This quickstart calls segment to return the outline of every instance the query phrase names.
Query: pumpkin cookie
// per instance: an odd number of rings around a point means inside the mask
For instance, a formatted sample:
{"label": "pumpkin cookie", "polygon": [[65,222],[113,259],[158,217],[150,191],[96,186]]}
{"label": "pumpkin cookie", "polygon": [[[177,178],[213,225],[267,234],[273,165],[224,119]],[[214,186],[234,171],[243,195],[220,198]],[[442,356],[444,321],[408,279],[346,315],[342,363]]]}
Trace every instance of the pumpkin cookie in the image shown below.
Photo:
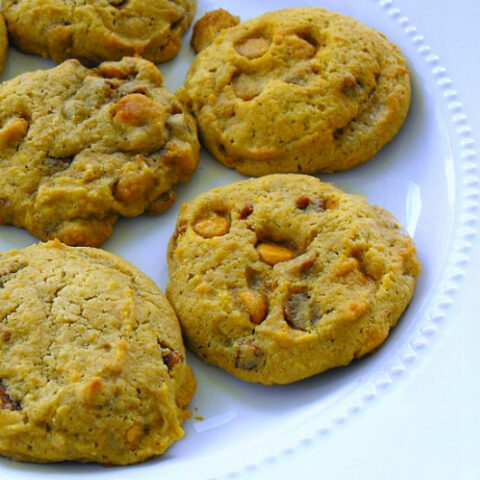
{"label": "pumpkin cookie", "polygon": [[186,360],[180,328],[173,309],[154,283],[137,269],[122,259],[98,249],[67,247],[56,240],[22,250],[0,253],[0,454],[17,460],[47,462],[70,460],[108,464],[126,464],[139,462],[162,453],[184,434],[181,424],[188,413],[186,408],[195,390],[195,380]]}
{"label": "pumpkin cookie", "polygon": [[197,55],[188,73],[181,95],[197,119],[204,143],[213,156],[227,166],[247,175],[257,176],[277,172],[308,173],[348,169],[369,159],[392,139],[405,121],[411,98],[409,73],[399,49],[379,33],[349,17],[319,8],[312,7],[279,10],[222,30],[214,40]]}
{"label": "pumpkin cookie", "polygon": [[126,57],[120,62],[106,62],[94,69],[87,69],[76,60],[70,60],[51,70],[27,73],[0,85],[0,223],[13,224],[24,228],[42,240],[57,238],[70,245],[100,246],[112,233],[113,227],[119,216],[137,216],[147,210],[155,215],[167,208],[175,199],[174,186],[188,180],[198,164],[199,148],[195,122],[174,94],[164,87],[162,76],[154,64],[142,59]]}
{"label": "pumpkin cookie", "polygon": [[176,56],[181,46],[182,36],[188,28],[194,16],[196,4],[196,0],[7,0],[3,0],[3,11],[12,41],[22,51],[50,57],[58,63],[69,58],[77,58],[87,65],[96,64],[105,60],[119,60],[125,56],[139,55],[155,63],[169,60]]}
{"label": "pumpkin cookie", "polygon": [[372,206],[362,197],[348,194],[314,177],[296,174],[278,174],[238,182],[206,192],[182,207],[174,235],[170,241],[168,255],[171,280],[166,293],[177,312],[188,344],[206,362],[215,364],[243,380],[268,384],[284,384],[305,378],[333,367],[344,365],[380,347],[410,301],[420,269],[414,243],[390,214],[379,207]]}

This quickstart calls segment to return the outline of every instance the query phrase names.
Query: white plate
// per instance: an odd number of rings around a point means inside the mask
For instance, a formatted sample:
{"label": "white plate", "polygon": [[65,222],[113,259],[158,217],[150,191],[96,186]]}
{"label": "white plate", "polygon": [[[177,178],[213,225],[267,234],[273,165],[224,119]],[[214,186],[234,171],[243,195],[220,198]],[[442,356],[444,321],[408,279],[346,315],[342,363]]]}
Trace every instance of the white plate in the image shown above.
{"label": "white plate", "polygon": [[[437,53],[422,35],[422,24],[430,30],[440,19],[448,25],[448,14],[464,19],[463,29],[477,29],[472,18],[464,18],[451,8],[437,7],[433,0],[427,2],[376,0],[362,2],[326,0],[321,5],[352,16],[383,32],[403,50],[413,77],[413,102],[406,124],[396,138],[372,160],[348,172],[322,176],[323,180],[333,181],[346,191],[365,195],[370,201],[392,211],[415,239],[424,268],[413,301],[383,347],[375,354],[353,364],[289,386],[267,387],[244,383],[188,355],[200,386],[191,406],[195,416],[203,416],[203,421],[193,419],[185,422],[186,436],[163,456],[137,466],[117,468],[72,464],[44,465],[23,464],[0,459],[0,479],[103,478],[107,479],[136,478],[188,479],[225,478],[288,478],[306,470],[305,461],[331,474],[327,478],[364,477],[355,473],[355,466],[380,465],[379,469],[369,468],[381,478],[409,478],[405,472],[423,472],[423,478],[450,478],[442,468],[413,466],[401,461],[395,470],[381,470],[391,464],[382,459],[395,457],[392,441],[376,429],[385,426],[383,406],[393,406],[392,416],[400,415],[426,423],[421,414],[417,418],[403,402],[429,396],[428,389],[422,387],[420,397],[408,389],[408,384],[415,384],[414,366],[424,365],[436,379],[435,353],[444,347],[452,318],[461,314],[468,322],[473,312],[456,303],[457,290],[463,291],[471,272],[475,249],[479,194],[478,164],[472,131],[462,103],[462,97]],[[181,203],[214,186],[229,183],[242,177],[220,165],[203,152],[200,167],[190,182],[180,188],[177,204],[162,216],[121,220],[104,248],[129,260],[143,270],[164,290],[168,280],[165,252]],[[197,16],[220,5],[245,19],[275,8],[314,4],[292,0],[279,0],[275,2],[199,0]],[[186,39],[179,56],[168,64],[160,67],[171,90],[180,87],[193,56]],[[2,80],[28,70],[53,66],[53,62],[11,51]],[[0,250],[25,247],[37,241],[23,230],[3,225],[0,229]],[[413,425],[402,427],[398,419],[390,432],[404,433],[415,445]],[[463,472],[480,474],[480,464],[472,464],[469,450],[467,467]],[[432,439],[441,451],[446,451],[447,438]],[[376,446],[369,459],[362,445]],[[439,465],[453,465],[453,461],[439,458]],[[470,368],[464,375],[466,381],[473,381]],[[470,6],[470,13],[480,13],[479,8]],[[446,390],[449,407],[454,403]],[[441,411],[443,398],[434,398],[439,403]],[[324,448],[331,457],[321,456]],[[434,392],[441,392],[437,381]],[[473,475],[455,478],[479,478]],[[443,35],[437,30],[436,41]],[[401,10],[404,5],[410,17]]]}

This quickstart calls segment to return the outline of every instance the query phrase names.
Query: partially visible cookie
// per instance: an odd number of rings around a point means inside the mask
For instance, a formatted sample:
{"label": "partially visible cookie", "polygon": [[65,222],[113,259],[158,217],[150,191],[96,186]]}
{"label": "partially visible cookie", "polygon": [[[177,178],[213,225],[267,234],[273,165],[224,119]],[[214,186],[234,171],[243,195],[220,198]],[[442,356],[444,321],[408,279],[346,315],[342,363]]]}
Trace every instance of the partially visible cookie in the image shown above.
{"label": "partially visible cookie", "polygon": [[4,67],[7,55],[8,49],[8,39],[7,32],[4,19],[2,14],[0,12],[0,73],[2,72]]}
{"label": "partially visible cookie", "polygon": [[50,57],[58,63],[69,58],[76,58],[90,66],[105,60],[119,60],[125,56],[139,55],[155,63],[169,60],[176,56],[181,46],[182,36],[188,28],[194,16],[196,4],[196,0],[17,0],[3,0],[3,11],[12,41],[22,51]]}
{"label": "partially visible cookie", "polygon": [[238,182],[208,191],[183,206],[168,251],[170,278],[167,294],[179,317],[187,343],[206,362],[217,365],[243,380],[268,384],[282,384],[297,381],[333,367],[344,365],[379,348],[409,303],[420,271],[415,245],[391,214],[368,203],[365,198],[348,194],[314,177],[295,174],[278,174]]}
{"label": "partially visible cookie", "polygon": [[199,162],[199,147],[195,122],[174,94],[164,87],[162,76],[154,64],[142,59],[126,57],[120,62],[105,62],[95,69],[87,69],[75,60],[70,60],[51,70],[28,73],[0,84],[0,223],[12,224],[25,228],[42,240],[57,238],[70,245],[100,246],[112,233],[113,227],[119,216],[137,216],[146,210],[154,214],[160,213],[175,200],[175,185],[189,179]]}
{"label": "partially visible cookie", "polygon": [[241,22],[239,16],[234,16],[222,8],[208,12],[195,23],[194,25],[191,43],[196,53],[198,53],[212,43],[215,37],[223,30],[237,25]]}
{"label": "partially visible cookie", "polygon": [[166,299],[151,280],[123,259],[98,249],[68,247],[57,241],[33,246],[23,250],[0,253],[0,454],[17,460],[47,462],[70,460],[108,464],[126,464],[139,462],[162,453],[174,442],[183,436],[182,422],[189,413],[186,408],[194,393],[196,382],[187,364],[180,328],[174,312]]}
{"label": "partially visible cookie", "polygon": [[393,138],[405,121],[411,98],[409,73],[399,49],[381,34],[351,18],[324,9],[312,7],[288,9],[271,12],[222,31],[195,59],[187,75],[182,97],[197,118],[204,143],[213,156],[228,167],[237,169],[241,173],[254,176],[277,172],[308,173],[348,169],[368,160]]}

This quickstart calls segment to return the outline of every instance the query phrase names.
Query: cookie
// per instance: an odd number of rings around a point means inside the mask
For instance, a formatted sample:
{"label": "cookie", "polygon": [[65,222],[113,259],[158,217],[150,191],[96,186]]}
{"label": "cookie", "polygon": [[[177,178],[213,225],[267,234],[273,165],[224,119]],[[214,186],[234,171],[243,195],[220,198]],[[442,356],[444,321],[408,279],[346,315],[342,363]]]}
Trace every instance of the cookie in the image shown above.
{"label": "cookie", "polygon": [[68,460],[109,464],[126,464],[139,462],[162,453],[174,442],[183,436],[182,422],[188,415],[186,408],[195,391],[195,379],[187,364],[180,328],[173,309],[152,281],[137,269],[122,259],[98,249],[67,247],[56,240],[17,251],[0,253],[0,454],[18,460],[38,462],[54,462]]}
{"label": "cookie", "polygon": [[281,10],[268,13],[220,32],[213,42],[199,53],[187,74],[185,87],[180,94],[197,119],[204,144],[214,157],[227,166],[247,175],[256,176],[272,173],[298,173],[329,172],[351,168],[369,159],[391,140],[405,121],[411,98],[409,73],[399,49],[381,34],[349,17],[319,8],[312,7]]}
{"label": "cookie", "polygon": [[346,365],[379,347],[410,302],[420,270],[415,245],[390,213],[369,204],[365,198],[347,193],[314,177],[297,174],[275,174],[238,182],[208,191],[182,207],[174,234],[169,244],[168,256],[170,276],[167,294],[179,317],[187,343],[203,359],[246,381],[268,384],[286,384],[317,374],[329,368]]}
{"label": "cookie", "polygon": [[191,44],[196,53],[198,53],[209,45],[222,30],[238,25],[240,23],[240,19],[238,16],[234,16],[227,11],[220,8],[220,9],[209,11],[194,24],[191,42]]}
{"label": "cookie", "polygon": [[76,60],[69,60],[51,70],[27,73],[0,85],[0,222],[23,227],[42,240],[57,238],[70,245],[100,246],[112,233],[114,225],[120,215],[131,217],[142,214],[146,210],[153,214],[160,213],[175,200],[175,185],[189,179],[199,162],[199,147],[195,122],[174,94],[164,87],[162,76],[154,64],[142,59],[126,57],[120,62],[105,62],[95,69],[87,69]]}
{"label": "cookie", "polygon": [[3,0],[3,11],[12,42],[23,52],[37,54],[51,58],[58,63],[69,58],[77,58],[88,66],[107,60],[119,60],[123,57],[139,55],[155,63],[169,60],[176,56],[181,46],[182,36],[188,28],[194,16],[196,4],[196,0],[7,0]]}
{"label": "cookie", "polygon": [[5,25],[4,18],[0,12],[0,73],[3,71],[7,55],[8,49],[8,42],[7,31]]}

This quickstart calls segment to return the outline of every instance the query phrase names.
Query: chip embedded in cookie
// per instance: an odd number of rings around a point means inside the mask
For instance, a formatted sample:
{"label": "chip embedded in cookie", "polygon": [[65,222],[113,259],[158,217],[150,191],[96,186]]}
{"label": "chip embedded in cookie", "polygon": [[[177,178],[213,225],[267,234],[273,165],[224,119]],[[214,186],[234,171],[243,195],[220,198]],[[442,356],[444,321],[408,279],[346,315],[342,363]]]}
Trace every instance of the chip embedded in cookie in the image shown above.
{"label": "chip embedded in cookie", "polygon": [[243,380],[268,384],[284,384],[311,376],[333,367],[347,365],[353,360],[377,349],[383,342],[411,300],[420,268],[413,240],[405,233],[391,214],[368,203],[365,198],[347,193],[314,177],[297,174],[276,174],[238,182],[206,192],[182,207],[168,253],[170,278],[167,294],[179,317],[187,343],[204,361],[217,365]]}
{"label": "chip embedded in cookie", "polygon": [[195,122],[175,95],[163,86],[163,77],[154,64],[142,59],[126,57],[119,62],[104,62],[96,69],[87,69],[76,60],[69,60],[51,70],[27,73],[0,84],[0,222],[23,227],[42,240],[57,238],[69,245],[99,246],[112,234],[114,225],[119,216],[137,216],[146,211],[156,215],[169,207],[175,199],[174,189],[177,184],[188,180],[197,167],[199,156],[199,146]]}
{"label": "chip embedded in cookie", "polygon": [[189,413],[186,409],[195,391],[196,382],[186,360],[180,326],[173,310],[164,296],[150,279],[123,259],[98,249],[66,247],[57,240],[22,250],[0,253],[0,455],[23,461],[50,462],[70,460],[108,464],[126,464],[139,462],[162,453],[185,434],[181,426]]}
{"label": "chip embedded in cookie", "polygon": [[329,172],[351,168],[369,159],[394,137],[406,119],[411,97],[409,72],[399,49],[381,34],[353,19],[324,9],[312,7],[274,11],[224,30],[197,55],[187,75],[185,86],[181,91],[182,97],[198,120],[200,131],[205,145],[214,157],[227,166],[247,175],[256,176],[272,173],[300,173]]}
{"label": "chip embedded in cookie", "polygon": [[194,16],[196,5],[196,0],[3,0],[3,11],[12,42],[22,51],[49,57],[59,63],[70,58],[77,58],[87,65],[97,64],[105,60],[119,60],[123,57],[139,55],[155,63],[168,61],[177,55],[182,43],[182,36],[187,30]]}

